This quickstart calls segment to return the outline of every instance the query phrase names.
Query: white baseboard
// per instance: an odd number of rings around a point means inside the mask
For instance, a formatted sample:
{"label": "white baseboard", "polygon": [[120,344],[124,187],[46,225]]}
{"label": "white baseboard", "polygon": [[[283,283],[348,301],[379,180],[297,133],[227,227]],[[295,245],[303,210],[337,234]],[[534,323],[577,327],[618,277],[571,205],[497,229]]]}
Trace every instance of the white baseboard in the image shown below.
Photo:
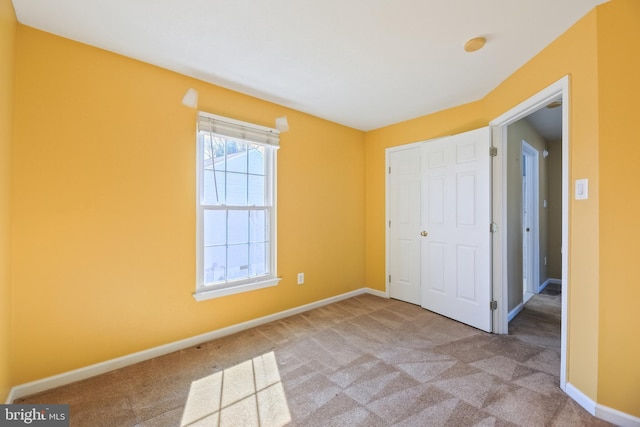
{"label": "white baseboard", "polygon": [[387,297],[385,293],[369,288],[362,288],[357,290],[280,312],[192,337],[138,352],[46,378],[13,387],[10,391],[6,403],[12,403],[15,399],[85,379],[137,363],[201,344],[219,338],[246,330],[264,324],[298,314],[336,302],[366,293],[382,297]]}
{"label": "white baseboard", "polygon": [[14,393],[15,386],[14,388],[10,389],[9,394],[6,399],[5,404],[11,404],[18,396],[17,397]]}
{"label": "white baseboard", "polygon": [[364,291],[369,294],[383,298],[390,298],[388,293],[383,291],[379,291],[374,289],[368,288],[364,288]]}
{"label": "white baseboard", "polygon": [[603,405],[597,404],[596,409],[595,415],[596,417],[621,427],[640,427],[640,418],[634,416],[629,414],[624,413],[615,409],[607,407]]}
{"label": "white baseboard", "polygon": [[559,279],[548,278],[547,280],[540,285],[539,284],[538,293],[539,293],[543,291],[549,284],[556,284],[561,285],[562,283],[563,282]]}
{"label": "white baseboard", "polygon": [[523,304],[521,303],[508,313],[507,323],[508,322],[509,322],[522,311],[523,307]]}
{"label": "white baseboard", "polygon": [[565,391],[570,397],[591,414],[595,416],[596,402],[570,383],[567,383],[566,386]]}
{"label": "white baseboard", "polygon": [[598,418],[621,427],[640,427],[640,418],[634,416],[597,403],[570,383],[567,383],[565,392],[575,401],[588,412]]}

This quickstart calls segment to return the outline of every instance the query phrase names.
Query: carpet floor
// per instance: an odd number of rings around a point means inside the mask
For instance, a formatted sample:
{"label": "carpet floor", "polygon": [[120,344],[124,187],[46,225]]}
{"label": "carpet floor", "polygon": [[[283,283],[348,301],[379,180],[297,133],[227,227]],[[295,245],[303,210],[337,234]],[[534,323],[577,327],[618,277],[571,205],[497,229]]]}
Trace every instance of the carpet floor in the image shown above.
{"label": "carpet floor", "polygon": [[510,325],[510,335],[488,334],[410,304],[369,295],[361,295],[226,337],[38,394],[19,399],[15,403],[69,404],[71,427],[122,426],[424,426],[606,426],[611,425],[593,417],[559,389],[560,353],[560,295],[539,294],[533,297]]}

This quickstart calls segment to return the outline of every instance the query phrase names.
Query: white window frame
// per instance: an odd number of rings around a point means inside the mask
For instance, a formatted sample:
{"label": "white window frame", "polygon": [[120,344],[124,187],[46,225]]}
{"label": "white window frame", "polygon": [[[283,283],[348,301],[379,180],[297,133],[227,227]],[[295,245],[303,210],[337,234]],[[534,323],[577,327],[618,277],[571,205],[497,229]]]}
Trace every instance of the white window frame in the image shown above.
{"label": "white window frame", "polygon": [[[277,198],[276,191],[277,163],[276,159],[279,146],[279,130],[236,120],[203,112],[198,113],[196,176],[196,290],[193,295],[196,301],[201,301],[269,287],[277,285],[281,279],[277,275],[276,230]],[[206,128],[200,129],[205,124],[210,127],[212,122],[216,125],[212,133],[252,144],[265,146],[265,174],[267,197],[270,201],[268,209],[269,213],[269,258],[267,262],[269,266],[269,273],[263,276],[207,285],[204,276],[204,211],[209,208],[204,202],[203,178],[204,158],[204,138],[201,138],[201,131],[210,131]],[[226,205],[219,205],[223,210]],[[229,206],[230,210],[236,206]]]}

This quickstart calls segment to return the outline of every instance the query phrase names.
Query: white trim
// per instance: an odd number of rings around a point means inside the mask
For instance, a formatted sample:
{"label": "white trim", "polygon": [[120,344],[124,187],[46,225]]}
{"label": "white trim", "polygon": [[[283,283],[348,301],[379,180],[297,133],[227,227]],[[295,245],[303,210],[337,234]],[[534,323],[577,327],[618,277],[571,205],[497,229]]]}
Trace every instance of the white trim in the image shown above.
{"label": "white trim", "polygon": [[[502,295],[498,302],[498,308],[495,319],[496,323],[494,329],[495,333],[508,333],[507,267],[503,259],[506,255],[507,232],[506,227],[506,180],[503,176],[506,172],[506,157],[507,149],[506,138],[507,126],[542,108],[551,101],[561,96],[563,100],[562,107],[562,259],[562,277],[561,352],[560,375],[560,389],[565,390],[567,383],[567,347],[568,301],[569,225],[570,210],[569,199],[569,158],[570,152],[569,127],[570,81],[567,75],[490,122],[491,126],[498,127],[493,131],[494,145],[499,148],[498,159],[502,156],[502,161],[495,162],[493,191],[494,197],[494,220],[497,224],[500,235],[496,235],[494,242],[493,278],[495,295]],[[502,217],[496,217],[496,213]]]}
{"label": "white trim", "polygon": [[367,293],[377,296],[385,297],[385,293],[369,288],[362,288],[357,290],[332,297],[248,321],[156,347],[60,374],[13,387],[7,399],[7,403],[12,403],[15,399],[54,388],[99,375],[117,369],[201,344],[213,340],[274,321],[298,314],[349,298]]}
{"label": "white trim", "polygon": [[596,417],[614,424],[621,427],[640,427],[640,418],[617,410],[612,408],[607,407],[603,405],[597,404],[596,406],[595,415]]}
{"label": "white trim", "polygon": [[246,283],[236,286],[229,286],[218,289],[210,289],[202,288],[192,294],[195,300],[199,302],[202,301],[250,291],[270,287],[277,286],[281,279],[282,278],[270,278],[266,280],[257,281],[252,283]]}
{"label": "white trim", "polygon": [[570,383],[566,383],[565,391],[569,397],[570,397],[590,414],[595,416],[596,404],[594,400],[593,400],[577,388]]}
{"label": "white trim", "polygon": [[388,299],[390,298],[387,292],[379,291],[374,289],[368,288],[364,288],[365,292],[366,293],[383,298],[387,298]]}
{"label": "white trim", "polygon": [[493,333],[500,334],[508,334],[508,288],[507,235],[506,231],[507,215],[507,204],[502,202],[507,200],[507,182],[506,178],[507,166],[507,126],[492,126],[492,144],[497,150],[497,156],[493,158],[491,175],[492,183],[491,191],[492,203],[492,222],[498,226],[492,236],[492,282],[493,300],[497,300],[497,306],[493,316]]}
{"label": "white trim", "polygon": [[7,397],[5,401],[5,404],[11,404],[14,400],[18,398],[20,396],[15,395],[14,391],[15,387],[13,388],[11,388]]}
{"label": "white trim", "polygon": [[598,418],[622,427],[640,427],[640,418],[623,412],[597,403],[573,385],[571,383],[567,383],[565,392],[575,401],[592,415]]}
{"label": "white trim", "polygon": [[524,304],[522,303],[520,303],[512,310],[508,313],[508,322],[509,322],[523,310]]}

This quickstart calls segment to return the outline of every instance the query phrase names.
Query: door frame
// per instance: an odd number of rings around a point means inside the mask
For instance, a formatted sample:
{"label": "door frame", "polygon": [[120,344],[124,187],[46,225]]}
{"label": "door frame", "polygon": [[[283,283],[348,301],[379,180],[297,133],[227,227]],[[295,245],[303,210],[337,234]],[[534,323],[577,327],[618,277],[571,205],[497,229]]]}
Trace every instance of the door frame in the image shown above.
{"label": "door frame", "polygon": [[[522,235],[523,248],[526,239],[533,244],[528,245],[528,279],[528,289],[523,291],[523,306],[526,302],[525,293],[527,292],[532,295],[539,293],[540,281],[540,257],[539,208],[539,152],[523,139],[521,143],[522,162],[522,166],[527,173],[527,183],[532,190],[528,195],[531,199],[531,209],[530,216],[532,229],[529,236],[523,231]],[[531,171],[527,171],[525,167],[525,157],[531,158]],[[525,272],[524,269],[524,255],[523,258],[523,276]],[[525,202],[523,193],[523,211]]]}
{"label": "door frame", "polygon": [[492,192],[493,222],[497,224],[497,230],[494,234],[493,251],[493,287],[494,297],[497,301],[497,308],[494,312],[494,333],[508,334],[507,249],[507,229],[506,225],[507,211],[507,184],[506,180],[507,162],[507,126],[546,106],[558,97],[562,97],[562,191],[562,246],[561,343],[560,388],[566,392],[567,378],[567,355],[568,333],[567,327],[568,311],[568,289],[569,272],[568,265],[569,243],[569,158],[570,154],[569,127],[569,98],[570,77],[567,75],[501,115],[490,122],[492,128],[493,144],[498,150],[498,155],[493,163],[493,183]]}

